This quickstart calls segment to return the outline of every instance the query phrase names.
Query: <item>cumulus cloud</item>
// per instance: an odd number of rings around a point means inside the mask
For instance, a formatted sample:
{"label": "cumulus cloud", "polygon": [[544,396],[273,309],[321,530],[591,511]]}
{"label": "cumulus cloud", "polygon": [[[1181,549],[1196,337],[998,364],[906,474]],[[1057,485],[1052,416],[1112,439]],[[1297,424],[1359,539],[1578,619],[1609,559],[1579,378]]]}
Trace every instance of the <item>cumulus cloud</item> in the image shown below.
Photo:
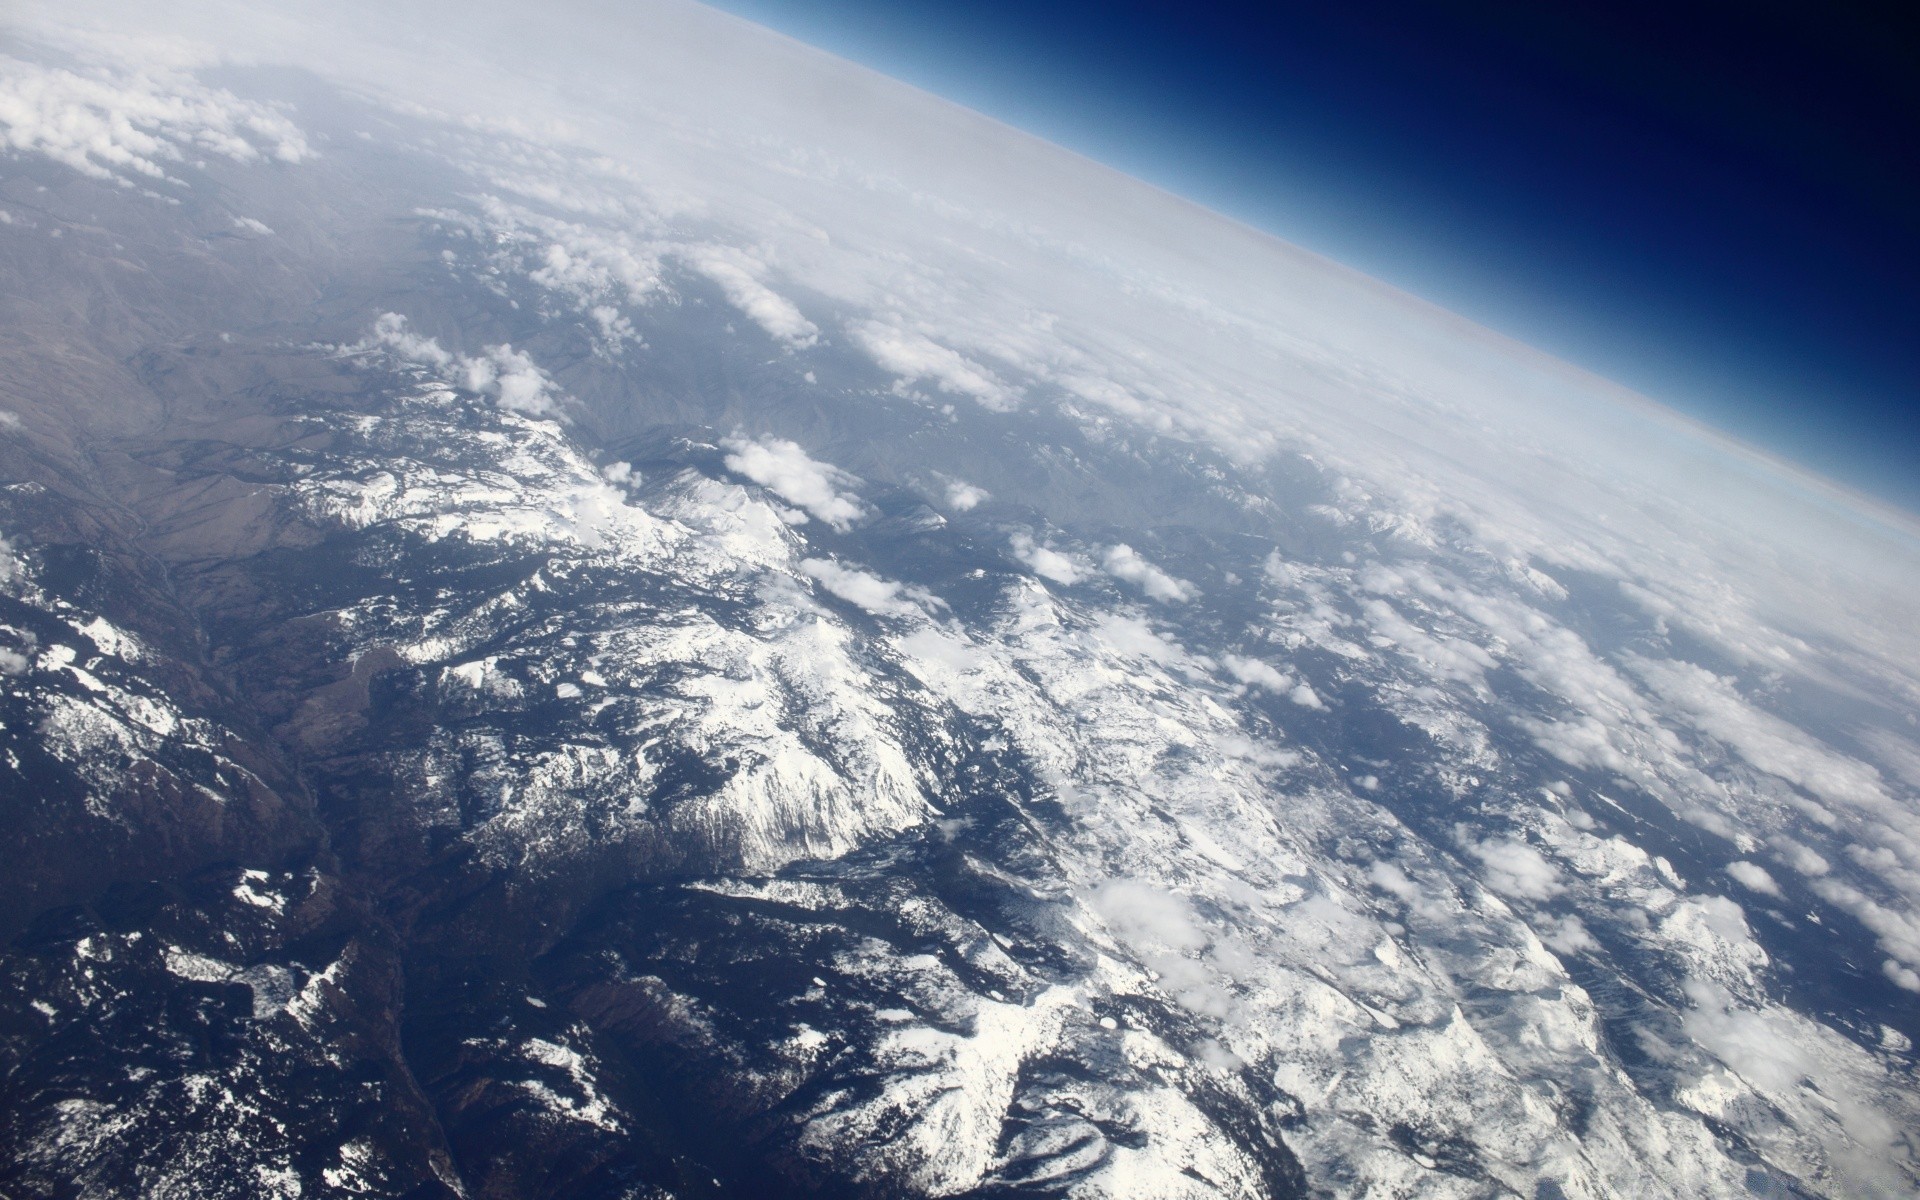
{"label": "cumulus cloud", "polygon": [[508,343],[484,348],[480,356],[463,358],[461,365],[464,386],[474,393],[493,396],[500,407],[529,416],[544,417],[557,415],[558,409],[551,380],[524,351],[516,351]]}
{"label": "cumulus cloud", "polygon": [[1784,857],[1787,864],[1800,874],[1812,877],[1822,876],[1830,873],[1831,865],[1824,857],[1810,848],[1788,837],[1782,836],[1772,839],[1774,845]]}
{"label": "cumulus cloud", "polygon": [[1437,678],[1470,683],[1478,682],[1486,671],[1496,665],[1493,657],[1481,647],[1461,639],[1436,636],[1416,626],[1385,601],[1371,598],[1362,601],[1361,607],[1376,634],[1394,645],[1431,675]]}
{"label": "cumulus cloud", "polygon": [[1185,898],[1146,883],[1113,879],[1085,893],[1088,904],[1132,953],[1158,976],[1158,983],[1184,1007],[1202,1015],[1221,1017],[1231,1012],[1231,996],[1200,960],[1211,941]]}
{"label": "cumulus cloud", "polygon": [[[658,259],[614,236],[590,232],[577,224],[548,220],[542,231],[549,240],[538,254],[538,265],[528,272],[529,280],[548,289],[570,295],[583,307],[593,301],[615,298],[631,303],[644,299],[658,283]],[[604,325],[613,317],[597,317]]]}
{"label": "cumulus cloud", "polygon": [[830,593],[875,615],[901,617],[922,616],[923,610],[916,601],[933,604],[939,602],[924,589],[914,588],[827,559],[807,558],[800,563],[801,571],[819,583]]}
{"label": "cumulus cloud", "polygon": [[275,233],[272,228],[256,218],[248,217],[233,217],[232,222],[235,228],[260,236],[271,236]]}
{"label": "cumulus cloud", "polygon": [[771,336],[793,348],[813,346],[818,340],[818,327],[806,318],[792,302],[775,292],[758,278],[765,265],[742,251],[726,246],[703,245],[679,248],[678,256],[684,263],[717,285],[730,304]]}
{"label": "cumulus cloud", "polygon": [[1617,749],[1610,725],[1588,714],[1577,713],[1564,720],[1540,720],[1523,715],[1516,716],[1515,723],[1527,732],[1535,745],[1569,766],[1606,769],[1623,772],[1630,769],[1630,760]]}
{"label": "cumulus cloud", "polygon": [[[522,276],[591,321],[596,352],[615,356],[640,337],[622,308],[643,303],[659,286],[662,245],[626,230],[597,228],[490,196],[478,197],[476,213],[455,209],[425,209],[417,213],[478,249],[477,270],[488,276]],[[530,185],[495,179],[520,192]],[[551,202],[564,203],[563,197],[548,197]]]}
{"label": "cumulus cloud", "polygon": [[1599,944],[1579,918],[1570,914],[1553,920],[1537,932],[1542,942],[1558,955],[1576,955],[1599,950]]}
{"label": "cumulus cloud", "polygon": [[1128,545],[1116,544],[1106,551],[1102,564],[1109,575],[1140,587],[1151,599],[1166,603],[1187,602],[1199,594],[1191,583],[1176,578],[1144,559]]}
{"label": "cumulus cloud", "polygon": [[972,510],[990,497],[990,493],[984,489],[958,479],[946,478],[945,500],[948,506],[954,510],[963,512]]}
{"label": "cumulus cloud", "polygon": [[1544,901],[1560,894],[1565,889],[1558,872],[1539,852],[1523,842],[1502,838],[1469,844],[1466,850],[1484,866],[1483,880],[1490,889],[1506,897],[1535,901]]}
{"label": "cumulus cloud", "polygon": [[77,72],[0,56],[0,150],[40,154],[90,177],[131,183],[130,176],[179,183],[169,172],[195,155],[215,154],[242,164],[270,159],[296,164],[314,153],[299,129],[280,112],[176,72]]}
{"label": "cumulus cloud", "polygon": [[1093,628],[1100,640],[1124,656],[1143,659],[1165,665],[1185,664],[1189,656],[1184,648],[1159,633],[1146,621],[1136,617],[1108,613]]}
{"label": "cumulus cloud", "polygon": [[1420,888],[1398,865],[1385,861],[1376,861],[1369,865],[1367,876],[1370,884],[1406,903],[1412,903],[1420,897]]}
{"label": "cumulus cloud", "polygon": [[1763,867],[1748,861],[1735,861],[1727,865],[1725,870],[1728,875],[1744,887],[1757,893],[1780,899],[1782,893],[1776,881]]}
{"label": "cumulus cloud", "polygon": [[1799,728],[1750,704],[1735,688],[1732,681],[1689,663],[1642,659],[1633,664],[1640,677],[1679,709],[1697,729],[1721,742],[1755,768],[1788,781],[1826,800],[1873,811],[1890,806],[1877,769],[1832,749]]}
{"label": "cumulus cloud", "polygon": [[854,477],[834,466],[812,459],[796,442],[777,438],[754,440],[735,435],[722,443],[730,452],[724,460],[728,469],[748,478],[835,529],[843,531],[867,513],[864,505],[848,490],[855,481]]}
{"label": "cumulus cloud", "polygon": [[1259,687],[1280,695],[1287,694],[1295,685],[1293,679],[1264,661],[1232,654],[1222,656],[1221,661],[1231,675],[1241,683],[1250,687]]}
{"label": "cumulus cloud", "polygon": [[877,365],[906,382],[928,381],[945,393],[968,396],[990,409],[1003,412],[1016,406],[1016,394],[984,368],[922,334],[876,321],[863,321],[848,329],[855,341]]}
{"label": "cumulus cloud", "polygon": [[436,339],[413,332],[406,317],[393,311],[381,315],[375,322],[371,344],[387,350],[406,360],[433,368],[437,371],[446,371],[455,364],[455,355],[441,347]]}
{"label": "cumulus cloud", "polygon": [[516,351],[509,343],[485,347],[477,357],[448,351],[434,339],[410,330],[406,317],[389,311],[377,319],[371,339],[361,348],[379,348],[433,370],[449,383],[473,393],[492,397],[501,408],[534,417],[559,417],[558,393],[550,377],[523,351]]}
{"label": "cumulus cloud", "polygon": [[1753,1005],[1713,982],[1690,978],[1683,987],[1692,1006],[1681,1018],[1686,1034],[1793,1121],[1794,1126],[1820,1142],[1845,1195],[1911,1195],[1911,1177],[1903,1168],[1909,1139],[1900,1119],[1877,1092],[1887,1081],[1883,1069],[1842,1038],[1787,1009],[1764,1003]]}
{"label": "cumulus cloud", "polygon": [[1856,886],[1830,876],[1812,878],[1808,885],[1822,898],[1848,911],[1876,936],[1882,949],[1892,956],[1897,966],[1909,969],[1920,968],[1920,917],[1883,904]]}
{"label": "cumulus cloud", "polygon": [[1084,568],[1072,557],[1036,543],[1032,537],[1024,533],[1016,533],[1011,540],[1013,553],[1018,560],[1039,576],[1064,586],[1073,586],[1082,576]]}
{"label": "cumulus cloud", "polygon": [[1797,1086],[1815,1064],[1786,1027],[1768,1013],[1742,1008],[1725,989],[1710,982],[1693,979],[1684,985],[1694,1007],[1682,1019],[1688,1035],[1751,1083],[1765,1091],[1782,1091]]}

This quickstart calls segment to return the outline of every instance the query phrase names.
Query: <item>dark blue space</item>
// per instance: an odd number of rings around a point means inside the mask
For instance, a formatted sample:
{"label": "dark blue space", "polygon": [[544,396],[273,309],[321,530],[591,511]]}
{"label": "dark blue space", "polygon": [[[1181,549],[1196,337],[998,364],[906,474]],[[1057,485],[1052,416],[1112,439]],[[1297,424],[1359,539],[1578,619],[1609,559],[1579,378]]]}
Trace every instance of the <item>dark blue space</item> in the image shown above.
{"label": "dark blue space", "polygon": [[1920,509],[1920,68],[1920,40],[1888,11],[1856,4],[1523,2],[1282,4],[1067,0],[725,0],[729,10],[958,101],[1324,254],[1634,388],[1763,448],[1910,509]]}

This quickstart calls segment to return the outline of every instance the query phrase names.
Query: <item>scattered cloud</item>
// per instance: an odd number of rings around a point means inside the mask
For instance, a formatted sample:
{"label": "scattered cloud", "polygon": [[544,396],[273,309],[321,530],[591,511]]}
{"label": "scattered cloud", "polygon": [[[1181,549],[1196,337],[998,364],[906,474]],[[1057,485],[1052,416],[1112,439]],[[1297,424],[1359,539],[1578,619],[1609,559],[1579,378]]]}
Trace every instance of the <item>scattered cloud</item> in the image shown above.
{"label": "scattered cloud", "polygon": [[530,416],[545,417],[558,415],[558,408],[551,379],[533,361],[527,353],[514,350],[511,345],[503,344],[484,348],[480,356],[462,358],[463,384],[469,391],[494,397],[501,408]]}
{"label": "scattered cloud", "polygon": [[1369,865],[1367,878],[1374,886],[1404,902],[1411,904],[1420,898],[1420,888],[1399,865],[1384,861],[1375,861]]}
{"label": "scattered cloud", "polygon": [[1750,704],[1734,687],[1733,681],[1686,662],[1640,659],[1634,663],[1636,673],[1661,695],[1677,707],[1697,729],[1721,742],[1753,767],[1786,780],[1826,800],[1872,811],[1885,809],[1891,804],[1875,768],[1827,747],[1802,730]]}
{"label": "scattered cloud", "polygon": [[465,260],[450,249],[443,254],[488,280],[520,275],[592,322],[596,351],[612,356],[640,338],[623,308],[642,304],[660,288],[663,244],[622,228],[597,228],[488,195],[476,199],[477,212],[454,209],[424,209],[416,214],[434,222],[447,234],[478,249]]}
{"label": "scattered cloud", "polygon": [[1536,850],[1523,842],[1501,838],[1469,844],[1466,848],[1484,866],[1483,881],[1491,890],[1510,898],[1534,901],[1548,900],[1562,893],[1565,888],[1558,872],[1548,860]]}
{"label": "scattered cloud", "polygon": [[1784,858],[1785,862],[1800,874],[1811,877],[1824,876],[1830,872],[1831,866],[1826,858],[1798,841],[1784,836],[1779,836],[1772,839],[1774,846]]}
{"label": "scattered cloud", "polygon": [[987,490],[955,478],[946,478],[945,498],[947,505],[954,510],[962,512],[970,511],[989,498],[990,494]]}
{"label": "scattered cloud", "polygon": [[1821,898],[1846,910],[1877,936],[1880,946],[1900,965],[1910,969],[1920,968],[1920,919],[1910,912],[1901,911],[1880,902],[1858,887],[1831,876],[1812,878],[1808,884]]}
{"label": "scattered cloud", "polygon": [[1232,676],[1244,685],[1263,688],[1278,695],[1286,695],[1295,685],[1295,680],[1264,661],[1227,653],[1220,660]]}
{"label": "scattered cloud", "polygon": [[1094,627],[1094,631],[1101,640],[1114,650],[1127,657],[1143,659],[1163,665],[1183,665],[1189,661],[1189,655],[1183,647],[1154,630],[1148,622],[1138,617],[1107,613]]}
{"label": "scattered cloud", "polygon": [[1763,867],[1748,861],[1735,861],[1727,865],[1725,870],[1728,875],[1748,890],[1775,898],[1780,898],[1782,893],[1776,881]]}
{"label": "scattered cloud", "polygon": [[1036,543],[1032,537],[1024,533],[1016,533],[1011,540],[1012,550],[1017,559],[1040,577],[1065,586],[1071,586],[1078,582],[1084,573],[1084,568],[1072,557]]}
{"label": "scattered cloud", "polygon": [[913,588],[828,559],[808,558],[799,563],[801,571],[819,583],[830,593],[875,615],[897,617],[923,616],[922,603],[937,604],[937,599],[923,589]]}
{"label": "scattered cloud", "polygon": [[1126,947],[1158,976],[1158,983],[1184,1007],[1203,1016],[1224,1017],[1232,1010],[1232,995],[1216,980],[1201,959],[1211,943],[1187,899],[1150,884],[1128,880],[1112,880],[1086,892],[1087,903]]}
{"label": "scattered cloud", "polygon": [[476,356],[454,353],[440,346],[436,340],[410,330],[406,317],[389,311],[377,319],[371,339],[361,344],[361,348],[381,348],[406,360],[430,368],[451,384],[478,395],[490,396],[503,409],[538,418],[560,417],[558,392],[550,377],[523,351],[517,351],[509,344],[488,345]]}
{"label": "scattered cloud", "polygon": [[1198,595],[1198,590],[1191,583],[1176,578],[1149,562],[1126,544],[1116,544],[1106,551],[1102,564],[1109,575],[1140,587],[1151,599],[1166,603],[1179,603],[1191,600]]}
{"label": "scattered cloud", "polygon": [[819,328],[806,318],[792,302],[775,292],[757,277],[766,265],[743,251],[719,245],[680,247],[678,257],[688,266],[719,286],[729,303],[771,336],[792,348],[804,348],[817,344]]}
{"label": "scattered cloud", "polygon": [[1580,919],[1574,915],[1568,914],[1552,920],[1538,931],[1538,935],[1548,948],[1561,955],[1577,955],[1597,951],[1600,947],[1598,942]]}
{"label": "scattered cloud", "polygon": [[906,382],[930,381],[942,392],[970,397],[993,411],[1008,411],[1017,405],[1017,395],[984,368],[919,333],[876,321],[863,321],[848,329],[855,341],[877,365]]}
{"label": "scattered cloud", "polygon": [[181,183],[170,173],[198,155],[217,155],[242,164],[271,159],[296,164],[314,154],[301,131],[277,109],[239,98],[225,89],[206,86],[187,74],[169,71],[115,72],[100,70],[84,73],[0,56],[0,150],[40,154],[90,177],[132,184],[133,178]]}
{"label": "scattered cloud", "polygon": [[850,491],[854,477],[832,465],[814,460],[796,442],[770,437],[755,441],[736,435],[722,442],[730,452],[724,460],[727,468],[764,487],[833,528],[844,532],[868,510]]}

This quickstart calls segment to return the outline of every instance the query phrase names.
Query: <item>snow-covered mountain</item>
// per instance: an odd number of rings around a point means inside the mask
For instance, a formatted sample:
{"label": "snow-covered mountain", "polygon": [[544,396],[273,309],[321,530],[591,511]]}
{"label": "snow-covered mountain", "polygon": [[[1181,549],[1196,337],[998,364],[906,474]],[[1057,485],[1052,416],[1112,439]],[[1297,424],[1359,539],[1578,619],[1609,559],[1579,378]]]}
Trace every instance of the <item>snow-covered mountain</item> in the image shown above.
{"label": "snow-covered mountain", "polygon": [[0,50],[0,666],[0,1191],[10,1196],[1899,1196],[1920,1185],[1920,633],[1916,528],[1534,352],[1014,132],[707,10],[662,3],[522,20],[510,11],[206,4],[158,12],[103,3],[19,10]]}

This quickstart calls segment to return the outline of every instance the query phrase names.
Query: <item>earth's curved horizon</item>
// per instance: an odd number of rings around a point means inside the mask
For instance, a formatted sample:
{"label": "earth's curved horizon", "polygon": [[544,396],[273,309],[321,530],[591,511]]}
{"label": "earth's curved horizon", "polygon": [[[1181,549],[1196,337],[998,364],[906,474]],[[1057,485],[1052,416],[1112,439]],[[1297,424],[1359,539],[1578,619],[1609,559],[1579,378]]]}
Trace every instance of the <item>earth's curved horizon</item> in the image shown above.
{"label": "earth's curved horizon", "polygon": [[1904,1196],[1920,1183],[1920,543],[1915,520],[1575,368],[1107,168],[733,18],[674,0],[528,16],[514,6],[135,4],[17,5],[0,29],[0,695],[0,1187],[8,1196]]}

